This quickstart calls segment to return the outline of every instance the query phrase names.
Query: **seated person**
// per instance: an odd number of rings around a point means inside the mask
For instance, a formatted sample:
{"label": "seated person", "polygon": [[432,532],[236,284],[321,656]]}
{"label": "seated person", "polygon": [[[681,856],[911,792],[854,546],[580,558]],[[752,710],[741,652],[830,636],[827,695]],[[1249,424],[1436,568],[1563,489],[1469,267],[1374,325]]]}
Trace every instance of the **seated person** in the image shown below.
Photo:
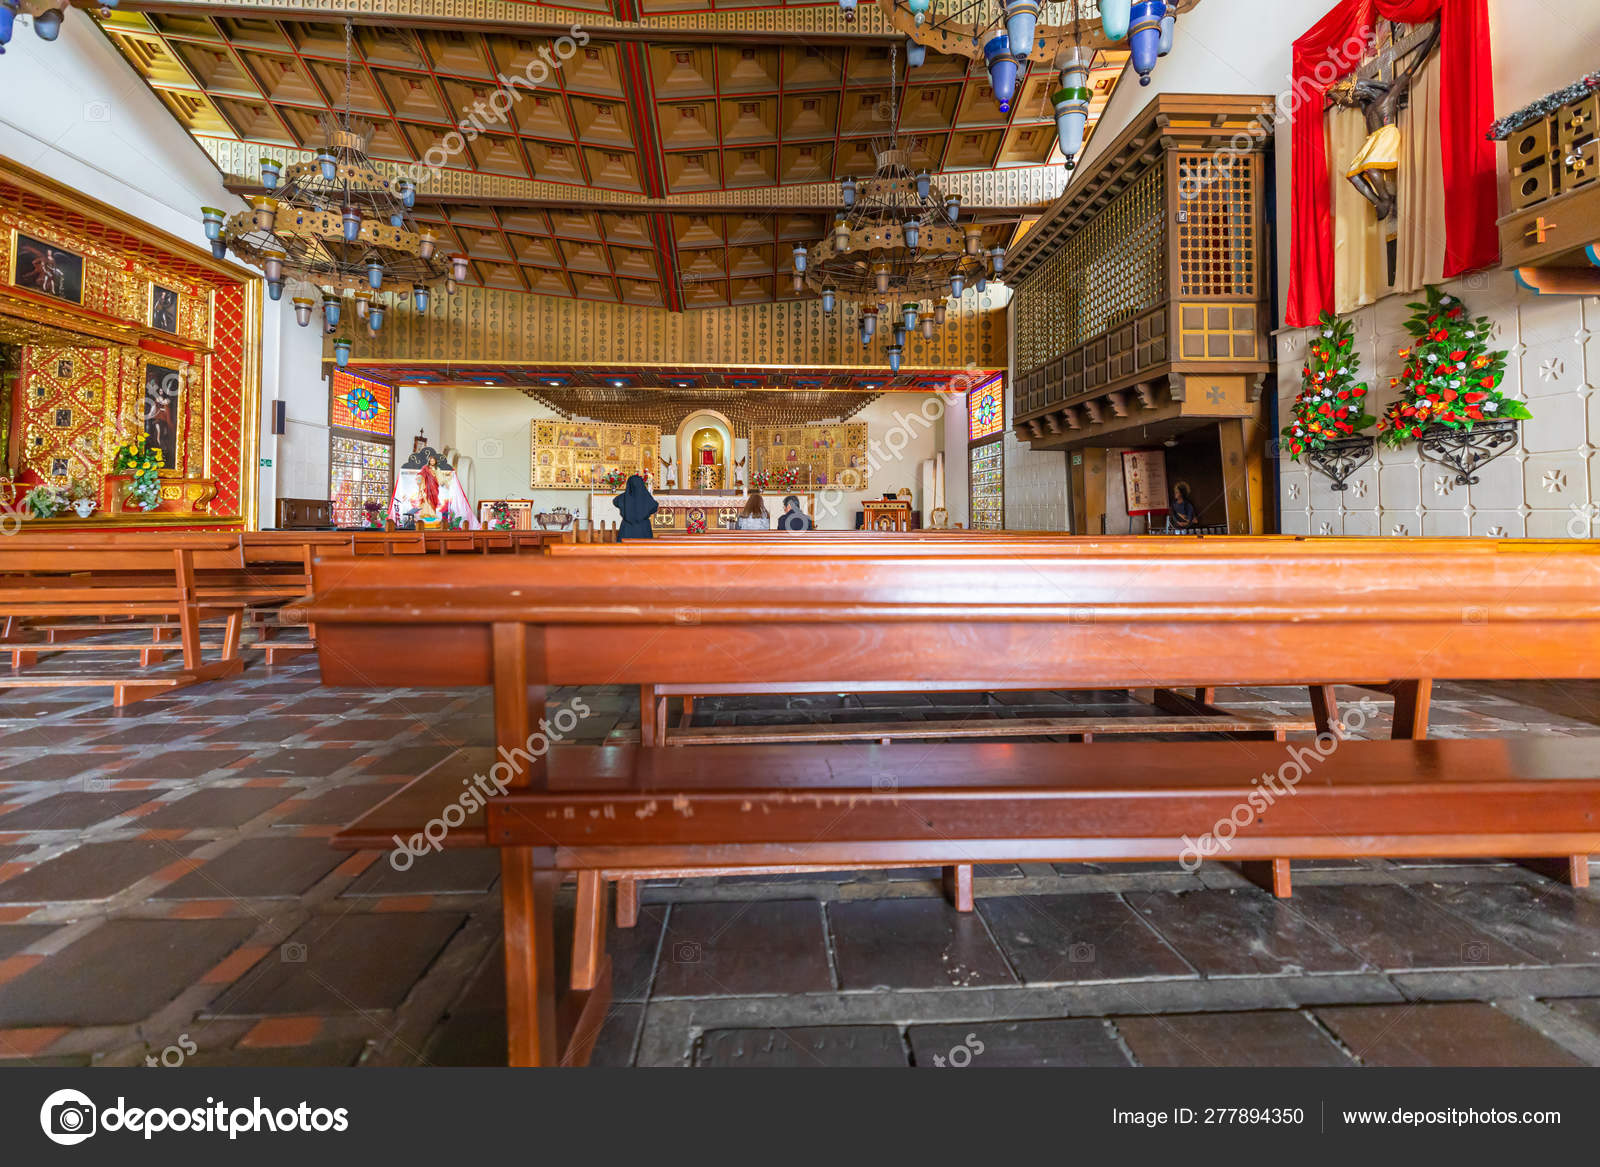
{"label": "seated person", "polygon": [[777,521],[777,528],[790,531],[804,531],[816,529],[814,523],[800,508],[800,503],[797,496],[791,495],[784,498],[784,511]]}
{"label": "seated person", "polygon": [[771,524],[762,496],[758,491],[752,490],[742,510],[736,520],[735,527],[740,530],[771,530]]}
{"label": "seated person", "polygon": [[1177,482],[1173,488],[1173,496],[1170,514],[1172,527],[1183,529],[1199,526],[1199,514],[1191,499],[1191,491],[1187,482]]}

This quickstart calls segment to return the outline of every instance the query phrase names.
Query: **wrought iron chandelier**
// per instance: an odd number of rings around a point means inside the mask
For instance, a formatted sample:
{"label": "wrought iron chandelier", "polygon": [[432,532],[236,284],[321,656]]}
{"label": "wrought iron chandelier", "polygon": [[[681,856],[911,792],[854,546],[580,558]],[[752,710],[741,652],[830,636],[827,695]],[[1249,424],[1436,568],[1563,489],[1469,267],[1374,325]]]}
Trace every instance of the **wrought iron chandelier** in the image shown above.
{"label": "wrought iron chandelier", "polygon": [[[4,54],[6,45],[11,41],[17,15],[25,15],[31,18],[35,32],[39,38],[47,42],[58,40],[67,5],[66,0],[0,0],[0,55]],[[110,9],[117,7],[119,0],[102,0],[98,7],[101,15],[107,15]]]}
{"label": "wrought iron chandelier", "polygon": [[[876,173],[868,179],[845,178],[842,183],[843,204],[828,235],[809,248],[798,244],[793,251],[795,292],[807,286],[820,293],[824,312],[833,312],[840,297],[862,303],[860,340],[864,347],[872,343],[880,313],[888,315],[892,336],[887,355],[891,370],[899,371],[908,336],[916,329],[928,340],[946,317],[945,296],[960,297],[969,286],[982,294],[991,273],[998,275],[1003,267],[1004,248],[982,249],[979,224],[960,225],[960,197],[945,195],[926,172],[913,174],[899,145],[897,120],[887,145],[878,151]],[[891,53],[891,108],[898,111],[895,93],[898,49]]]}
{"label": "wrought iron chandelier", "polygon": [[[946,0],[943,12],[933,0],[875,0],[895,29],[905,35],[910,67],[922,65],[927,49],[984,62],[1000,112],[1007,114],[1030,63],[1058,69],[1060,86],[1051,96],[1063,151],[1070,169],[1081,146],[1091,95],[1086,82],[1095,51],[1126,47],[1143,86],[1148,84],[1157,59],[1172,51],[1177,15],[1193,8],[1200,0]],[[854,18],[859,0],[837,0],[847,19]]]}
{"label": "wrought iron chandelier", "polygon": [[[434,287],[442,281],[451,295],[468,272],[466,256],[439,257],[434,233],[418,227],[409,213],[415,202],[416,189],[404,179],[391,179],[375,169],[366,152],[372,126],[351,120],[349,107],[352,27],[346,21],[346,105],[341,118],[323,117],[326,144],[312,161],[286,166],[270,157],[261,160],[262,185],[268,193],[250,197],[251,209],[228,217],[216,208],[202,208],[203,223],[215,257],[223,258],[228,250],[264,272],[269,298],[280,301],[286,284],[305,284],[307,292],[320,292],[322,323],[327,333],[335,333],[344,314],[342,298],[353,297],[355,313],[373,335],[382,327],[386,311],[379,295],[409,296],[417,312],[427,312]],[[319,303],[309,295],[293,295],[297,323],[308,326]],[[352,343],[342,335],[334,341],[336,364],[346,366]]]}

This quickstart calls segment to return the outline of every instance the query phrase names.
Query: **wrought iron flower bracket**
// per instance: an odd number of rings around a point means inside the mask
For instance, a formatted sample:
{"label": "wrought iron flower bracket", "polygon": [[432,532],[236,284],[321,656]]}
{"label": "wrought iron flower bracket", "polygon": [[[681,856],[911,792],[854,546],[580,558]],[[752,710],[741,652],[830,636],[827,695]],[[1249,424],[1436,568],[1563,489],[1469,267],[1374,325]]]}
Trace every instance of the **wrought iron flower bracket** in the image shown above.
{"label": "wrought iron flower bracket", "polygon": [[1475,485],[1480,481],[1475,472],[1484,465],[1510,451],[1516,445],[1518,421],[1514,419],[1503,419],[1477,423],[1468,430],[1460,430],[1438,425],[1427,427],[1418,442],[1422,458],[1456,471],[1455,485]]}
{"label": "wrought iron flower bracket", "polygon": [[1312,468],[1333,480],[1332,490],[1338,492],[1348,490],[1348,479],[1358,470],[1372,460],[1375,450],[1373,437],[1359,436],[1328,442],[1320,449],[1307,449],[1307,459]]}

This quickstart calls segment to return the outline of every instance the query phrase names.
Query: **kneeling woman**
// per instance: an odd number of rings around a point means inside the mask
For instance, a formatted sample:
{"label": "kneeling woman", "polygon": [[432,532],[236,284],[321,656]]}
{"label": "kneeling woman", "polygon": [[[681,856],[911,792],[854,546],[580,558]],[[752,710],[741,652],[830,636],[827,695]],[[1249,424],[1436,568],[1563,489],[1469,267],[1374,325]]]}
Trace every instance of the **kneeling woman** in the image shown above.
{"label": "kneeling woman", "polygon": [[621,513],[622,521],[618,536],[619,541],[634,539],[653,539],[653,531],[650,519],[658,510],[659,506],[640,475],[630,475],[626,482],[624,492],[614,498],[614,504]]}

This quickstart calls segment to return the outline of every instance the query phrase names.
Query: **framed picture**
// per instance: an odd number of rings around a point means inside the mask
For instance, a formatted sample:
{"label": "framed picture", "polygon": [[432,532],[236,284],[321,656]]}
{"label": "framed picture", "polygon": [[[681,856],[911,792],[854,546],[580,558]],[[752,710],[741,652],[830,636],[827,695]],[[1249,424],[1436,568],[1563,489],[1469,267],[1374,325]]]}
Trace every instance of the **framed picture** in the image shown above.
{"label": "framed picture", "polygon": [[174,335],[178,334],[178,294],[175,290],[152,283],[150,287],[149,322],[151,328]]}
{"label": "framed picture", "polygon": [[182,397],[183,377],[180,368],[150,362],[145,367],[142,413],[145,431],[152,447],[160,449],[163,455],[163,472],[172,473],[179,468],[178,451],[182,448],[180,431],[183,423]]}
{"label": "framed picture", "polygon": [[1122,455],[1126,509],[1129,515],[1145,515],[1164,512],[1170,509],[1164,451],[1160,449],[1125,450]]}
{"label": "framed picture", "polygon": [[82,304],[84,258],[55,244],[17,232],[14,237],[12,282],[17,287],[76,304]]}

